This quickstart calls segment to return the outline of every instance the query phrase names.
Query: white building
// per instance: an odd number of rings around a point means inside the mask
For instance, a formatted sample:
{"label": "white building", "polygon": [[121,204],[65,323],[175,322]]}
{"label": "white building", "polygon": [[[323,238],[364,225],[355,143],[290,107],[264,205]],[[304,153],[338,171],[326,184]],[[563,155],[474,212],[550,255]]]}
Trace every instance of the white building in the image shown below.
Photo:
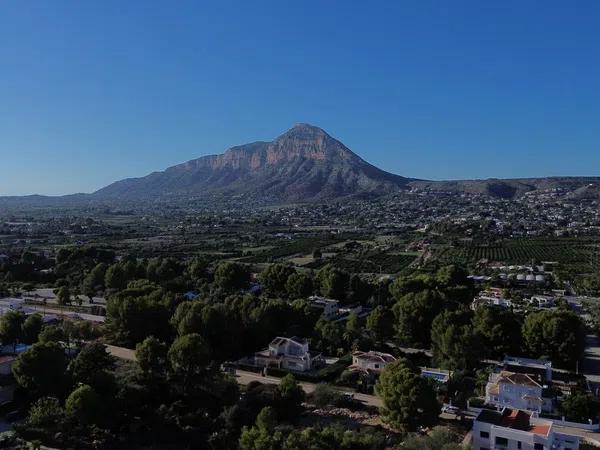
{"label": "white building", "polygon": [[505,408],[502,412],[483,409],[473,423],[473,450],[579,450],[579,438],[577,437],[556,432],[551,421],[534,418],[527,412],[515,409]]}
{"label": "white building", "polygon": [[491,374],[489,381],[486,386],[486,403],[492,405],[503,407],[509,407],[518,409],[539,412],[548,412],[552,411],[552,399],[543,397],[544,388],[530,376],[526,374],[503,371]]}
{"label": "white building", "polygon": [[555,301],[554,297],[547,296],[543,295],[536,295],[531,297],[528,301],[529,303],[537,306],[541,308],[549,308],[554,306],[555,305]]}
{"label": "white building", "polygon": [[310,351],[306,340],[295,337],[291,338],[277,337],[270,343],[268,348],[260,352],[255,353],[254,358],[255,365],[261,367],[273,367],[295,371],[304,372],[324,365],[325,361],[320,353]]}
{"label": "white building", "polygon": [[309,297],[310,306],[317,309],[322,310],[322,316],[327,320],[334,320],[340,314],[339,303],[337,300],[316,296]]}
{"label": "white building", "polygon": [[354,370],[359,370],[368,372],[379,373],[389,364],[397,360],[393,355],[375,351],[364,352],[358,351],[352,354],[353,362],[350,368]]}
{"label": "white building", "polygon": [[490,288],[479,293],[477,297],[473,300],[472,305],[472,309],[476,309],[478,307],[482,305],[496,306],[504,308],[509,308],[512,306],[512,302],[504,297],[502,290],[495,288]]}

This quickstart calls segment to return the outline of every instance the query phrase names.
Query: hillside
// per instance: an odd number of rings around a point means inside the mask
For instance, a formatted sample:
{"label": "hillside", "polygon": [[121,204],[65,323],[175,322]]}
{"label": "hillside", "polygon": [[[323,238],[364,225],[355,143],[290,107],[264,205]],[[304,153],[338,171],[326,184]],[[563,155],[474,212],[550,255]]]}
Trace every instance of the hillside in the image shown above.
{"label": "hillside", "polygon": [[254,196],[277,202],[289,202],[323,200],[351,196],[367,196],[387,194],[405,188],[412,180],[383,171],[366,162],[338,141],[319,128],[305,124],[298,124],[271,142],[257,142],[230,148],[222,154],[202,157],[144,177],[122,180],[97,191],[92,195],[97,199],[137,199],[141,200],[207,196],[220,194],[230,196]]}

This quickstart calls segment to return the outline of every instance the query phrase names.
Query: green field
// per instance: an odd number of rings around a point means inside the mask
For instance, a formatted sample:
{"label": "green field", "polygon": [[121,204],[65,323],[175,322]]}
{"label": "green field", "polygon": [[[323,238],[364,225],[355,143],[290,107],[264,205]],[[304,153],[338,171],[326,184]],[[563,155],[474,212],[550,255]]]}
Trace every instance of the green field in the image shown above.
{"label": "green field", "polygon": [[513,264],[525,264],[534,261],[540,262],[545,261],[557,262],[561,266],[583,271],[591,270],[591,262],[599,258],[592,259],[594,253],[600,251],[600,241],[592,238],[564,239],[557,238],[555,239],[547,238],[545,239],[519,239],[507,240],[488,245],[476,244],[457,245],[440,249],[437,255],[443,262],[472,264],[484,259],[494,262]]}

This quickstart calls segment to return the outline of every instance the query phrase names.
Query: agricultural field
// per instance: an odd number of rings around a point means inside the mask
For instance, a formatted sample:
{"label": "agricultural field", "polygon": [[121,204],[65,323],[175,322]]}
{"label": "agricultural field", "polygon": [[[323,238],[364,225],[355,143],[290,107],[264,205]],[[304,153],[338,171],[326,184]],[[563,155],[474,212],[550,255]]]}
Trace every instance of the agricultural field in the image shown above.
{"label": "agricultural field", "polygon": [[584,239],[580,238],[576,239],[548,238],[544,239],[520,239],[506,240],[488,245],[463,243],[456,245],[442,248],[436,253],[440,261],[452,263],[474,264],[482,260],[511,264],[527,264],[533,261],[540,262],[549,261],[558,263],[561,267],[582,272],[588,271],[600,261],[597,255],[600,251],[600,240],[592,238]]}
{"label": "agricultural field", "polygon": [[360,257],[344,256],[338,255],[332,258],[325,258],[306,265],[306,267],[317,269],[326,264],[330,263],[343,270],[353,273],[375,273],[392,274],[400,272],[411,264],[416,259],[418,255],[414,253],[404,253],[400,254],[386,253],[380,253],[373,255]]}

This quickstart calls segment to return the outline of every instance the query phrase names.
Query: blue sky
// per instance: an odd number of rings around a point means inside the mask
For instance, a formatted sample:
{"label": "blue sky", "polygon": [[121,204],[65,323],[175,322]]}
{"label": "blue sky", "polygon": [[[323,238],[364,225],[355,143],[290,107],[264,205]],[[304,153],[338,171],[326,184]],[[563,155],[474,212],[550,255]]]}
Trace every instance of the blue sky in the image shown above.
{"label": "blue sky", "polygon": [[299,121],[319,125],[368,161],[394,173],[418,178],[439,179],[565,175],[600,175],[600,3],[596,1],[348,1],[108,1],[0,1],[0,195],[55,194],[92,191],[121,178],[137,176],[242,143],[272,139]]}

